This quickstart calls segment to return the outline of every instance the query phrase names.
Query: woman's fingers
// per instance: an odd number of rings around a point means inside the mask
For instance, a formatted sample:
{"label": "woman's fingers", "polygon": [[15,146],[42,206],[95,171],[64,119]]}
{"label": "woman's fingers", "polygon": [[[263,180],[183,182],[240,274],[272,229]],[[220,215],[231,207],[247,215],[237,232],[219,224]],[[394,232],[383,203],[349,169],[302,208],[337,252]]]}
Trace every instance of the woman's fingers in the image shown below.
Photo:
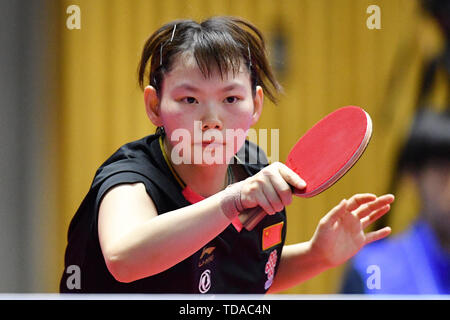
{"label": "woman's fingers", "polygon": [[365,244],[369,244],[370,243],[384,238],[390,234],[391,232],[391,228],[389,227],[384,227],[382,229],[367,233],[365,236]]}
{"label": "woman's fingers", "polygon": [[269,178],[274,190],[277,194],[283,206],[284,207],[288,205],[292,202],[292,196],[293,196],[291,187],[285,179],[285,175],[291,175],[291,173],[285,172],[283,173],[284,169],[281,165],[275,172],[269,171],[266,172],[266,176]]}
{"label": "woman's fingers", "polygon": [[390,206],[391,205],[387,204],[382,207],[372,212],[368,215],[361,219],[362,228],[364,229],[368,227],[370,225],[388,212],[389,212],[390,208]]}
{"label": "woman's fingers", "polygon": [[266,199],[273,211],[269,212],[265,211],[269,214],[273,214],[282,210],[283,210],[284,206],[282,201],[273,185],[271,183],[267,183],[262,186],[262,192],[265,199]]}
{"label": "woman's fingers", "polygon": [[292,183],[299,187],[304,187],[305,183],[296,173],[281,163],[276,163],[264,169],[261,173],[263,175],[265,182],[262,187],[263,192],[273,209],[277,212],[281,211],[286,206],[292,202],[292,191],[290,185]]}
{"label": "woman's fingers", "polygon": [[390,210],[389,204],[394,201],[394,196],[389,194],[378,197],[373,194],[368,193],[364,194],[357,194],[353,196],[348,200],[343,200],[336,206],[325,216],[325,220],[334,224],[339,218],[343,218],[347,214],[351,214],[360,219],[363,227],[363,229],[378,219]]}
{"label": "woman's fingers", "polygon": [[306,184],[304,180],[296,173],[291,169],[285,165],[281,163],[276,163],[275,166],[278,170],[279,173],[284,180],[290,185],[297,189],[301,190],[305,188]]}
{"label": "woman's fingers", "polygon": [[338,205],[337,205],[326,214],[321,220],[321,222],[326,224],[329,225],[334,225],[334,224],[337,220],[345,215],[347,211],[346,209],[348,200],[343,199]]}
{"label": "woman's fingers", "polygon": [[353,211],[357,209],[363,205],[376,199],[377,199],[376,195],[368,193],[363,193],[365,194],[357,194],[351,197],[347,202],[347,211]]}
{"label": "woman's fingers", "polygon": [[241,197],[244,207],[251,207],[258,204],[261,207],[269,214],[273,214],[280,211],[292,202],[292,190],[290,184],[299,189],[304,188],[306,185],[304,181],[294,172],[282,163],[275,163],[260,171],[258,174],[247,179],[247,185],[243,187]]}
{"label": "woman's fingers", "polygon": [[334,224],[338,219],[343,217],[347,214],[351,212],[351,211],[368,202],[372,201],[377,198],[375,195],[366,193],[368,194],[357,194],[353,196],[348,200],[344,199],[336,206],[325,216],[325,220],[329,223]]}
{"label": "woman's fingers", "polygon": [[292,201],[292,197],[293,195],[291,186],[295,188],[300,190],[305,188],[306,184],[304,180],[296,173],[291,169],[285,165],[281,163],[275,163],[273,166],[273,174],[270,174],[269,176],[271,183],[278,195],[283,207],[289,205]]}
{"label": "woman's fingers", "polygon": [[394,200],[394,196],[390,194],[386,194],[388,195],[384,195],[377,198],[373,201],[362,206],[357,209],[354,213],[357,217],[361,219],[369,215],[373,212],[387,205],[392,203]]}
{"label": "woman's fingers", "polygon": [[268,199],[266,194],[261,190],[260,196],[257,199],[257,201],[259,205],[267,214],[272,215],[276,213],[277,212]]}

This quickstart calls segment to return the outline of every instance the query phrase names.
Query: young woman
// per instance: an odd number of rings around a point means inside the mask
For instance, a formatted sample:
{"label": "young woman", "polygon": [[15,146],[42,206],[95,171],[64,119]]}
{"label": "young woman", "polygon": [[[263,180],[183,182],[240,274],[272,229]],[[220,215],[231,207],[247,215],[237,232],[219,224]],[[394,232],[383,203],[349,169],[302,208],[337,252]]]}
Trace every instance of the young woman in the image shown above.
{"label": "young woman", "polygon": [[[158,127],[157,133],[123,146],[98,169],[90,190],[70,224],[65,260],[66,269],[61,280],[60,292],[214,293],[257,293],[276,292],[296,285],[347,260],[366,244],[386,236],[391,232],[388,227],[368,233],[363,230],[390,209],[391,195],[358,194],[340,203],[322,218],[312,239],[308,242],[285,246],[286,224],[285,208],[292,200],[291,186],[300,189],[305,188],[305,182],[285,165],[278,163],[268,164],[263,152],[255,145],[245,140],[247,130],[257,122],[262,111],[264,95],[274,101],[280,87],[273,75],[266,57],[264,41],[260,31],[248,22],[232,17],[214,17],[200,23],[188,20],[174,21],[163,26],[148,39],[144,47],[139,67],[139,82],[144,91],[146,112],[151,122]],[[242,228],[242,211],[259,205],[269,214],[251,231]],[[77,284],[68,269],[70,265],[79,267],[81,282]]]}

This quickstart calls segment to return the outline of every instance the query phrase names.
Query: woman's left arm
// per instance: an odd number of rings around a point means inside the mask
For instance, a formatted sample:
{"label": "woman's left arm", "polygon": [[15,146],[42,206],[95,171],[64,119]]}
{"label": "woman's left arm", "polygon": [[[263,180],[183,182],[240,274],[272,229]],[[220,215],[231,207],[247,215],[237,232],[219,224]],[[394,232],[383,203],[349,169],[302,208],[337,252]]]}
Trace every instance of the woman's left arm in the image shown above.
{"label": "woman's left arm", "polygon": [[394,196],[389,194],[378,197],[372,194],[356,194],[348,200],[344,200],[321,219],[311,240],[301,243],[284,246],[278,270],[273,283],[268,292],[273,293],[281,291],[297,285],[331,268],[338,266],[352,257],[364,246],[369,243],[383,238],[389,235],[392,230],[388,227],[367,233],[363,230],[390,210],[390,205],[394,200]]}

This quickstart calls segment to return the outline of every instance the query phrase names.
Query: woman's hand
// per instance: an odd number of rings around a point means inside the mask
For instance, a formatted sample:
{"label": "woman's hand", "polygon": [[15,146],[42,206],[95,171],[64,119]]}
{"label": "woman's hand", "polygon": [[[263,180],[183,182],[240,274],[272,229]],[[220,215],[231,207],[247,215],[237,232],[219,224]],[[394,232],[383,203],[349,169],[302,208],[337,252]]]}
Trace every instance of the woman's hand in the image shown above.
{"label": "woman's hand", "polygon": [[311,249],[318,258],[328,267],[334,267],[343,263],[354,255],[364,246],[369,243],[383,238],[389,235],[391,231],[390,227],[385,227],[381,229],[366,233],[364,230],[374,222],[385,214],[390,210],[390,205],[394,200],[394,196],[389,194],[378,197],[372,194],[356,194],[348,200],[343,200],[326,215],[321,219],[317,228],[311,240]]}
{"label": "woman's hand", "polygon": [[305,188],[306,184],[297,174],[284,164],[279,162],[276,162],[263,169],[255,175],[242,181],[240,192],[240,200],[244,209],[259,206],[268,214],[270,215],[280,211],[292,202],[293,193],[291,187],[299,189]]}

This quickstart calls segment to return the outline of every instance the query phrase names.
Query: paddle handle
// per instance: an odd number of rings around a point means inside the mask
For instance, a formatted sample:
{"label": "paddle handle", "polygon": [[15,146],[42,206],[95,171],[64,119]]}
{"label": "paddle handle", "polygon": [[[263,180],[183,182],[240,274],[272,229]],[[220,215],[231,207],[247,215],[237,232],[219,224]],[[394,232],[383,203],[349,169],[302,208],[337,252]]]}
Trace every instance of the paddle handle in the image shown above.
{"label": "paddle handle", "polygon": [[258,205],[258,207],[247,209],[240,213],[241,216],[242,214],[243,219],[242,223],[246,230],[251,231],[252,231],[255,226],[265,217],[267,213],[260,207]]}

